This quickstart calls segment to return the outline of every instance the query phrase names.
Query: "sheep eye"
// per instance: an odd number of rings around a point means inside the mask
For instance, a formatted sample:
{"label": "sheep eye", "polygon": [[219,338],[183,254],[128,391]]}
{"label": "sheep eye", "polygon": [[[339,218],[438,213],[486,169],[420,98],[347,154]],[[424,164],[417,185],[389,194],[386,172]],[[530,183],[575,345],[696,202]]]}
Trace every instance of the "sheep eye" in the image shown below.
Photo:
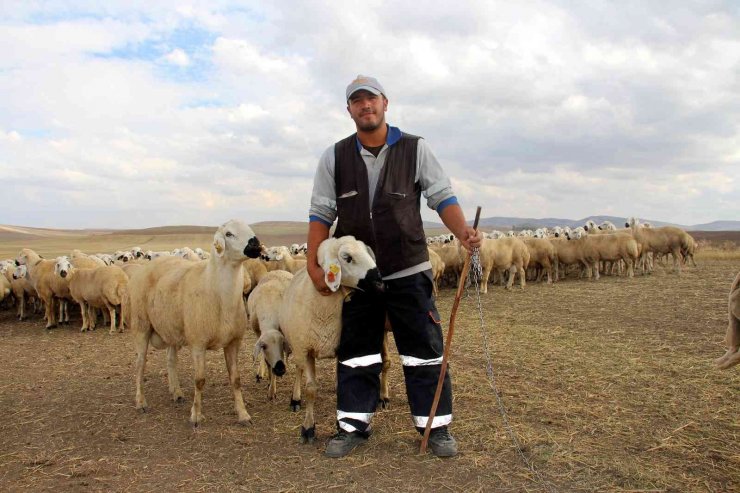
{"label": "sheep eye", "polygon": [[344,259],[347,263],[351,263],[353,260],[352,256],[350,255],[344,255]]}
{"label": "sheep eye", "polygon": [[226,235],[224,236],[229,237],[233,237],[234,235],[230,232],[226,232]]}

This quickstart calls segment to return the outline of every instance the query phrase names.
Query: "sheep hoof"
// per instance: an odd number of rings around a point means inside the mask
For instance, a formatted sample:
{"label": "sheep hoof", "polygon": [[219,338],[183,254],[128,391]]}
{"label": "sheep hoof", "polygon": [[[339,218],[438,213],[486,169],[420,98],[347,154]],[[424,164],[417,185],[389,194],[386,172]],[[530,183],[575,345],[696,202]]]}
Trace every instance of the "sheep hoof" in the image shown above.
{"label": "sheep hoof", "polygon": [[298,412],[301,408],[301,401],[299,400],[295,400],[291,399],[290,406],[291,410],[294,412]]}
{"label": "sheep hoof", "polygon": [[181,404],[185,402],[184,396],[180,395],[178,395],[173,397],[173,402],[176,404]]}
{"label": "sheep hoof", "polygon": [[242,426],[251,426],[252,424],[252,422],[251,417],[247,417],[245,418],[241,418],[238,420],[238,424]]}
{"label": "sheep hoof", "polygon": [[255,377],[256,381],[256,383],[260,383],[262,379],[262,378],[258,373]]}
{"label": "sheep hoof", "polygon": [[146,405],[139,405],[141,406],[137,406],[137,408],[141,414],[145,414],[148,410],[148,409]]}
{"label": "sheep hoof", "polygon": [[380,398],[378,402],[381,408],[382,409],[387,410],[385,409],[390,409],[390,399],[388,398]]}
{"label": "sheep hoof", "polygon": [[301,437],[302,443],[306,444],[310,444],[314,443],[315,437],[315,426],[310,427],[312,428],[307,429],[302,426],[301,429]]}

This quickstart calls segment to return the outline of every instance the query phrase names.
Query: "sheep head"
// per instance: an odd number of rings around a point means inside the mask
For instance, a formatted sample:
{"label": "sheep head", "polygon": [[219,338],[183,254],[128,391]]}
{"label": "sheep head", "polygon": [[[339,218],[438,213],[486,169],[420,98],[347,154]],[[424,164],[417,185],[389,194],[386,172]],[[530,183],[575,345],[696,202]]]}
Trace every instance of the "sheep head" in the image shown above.
{"label": "sheep head", "polygon": [[325,282],[330,289],[335,292],[339,289],[340,285],[365,291],[383,292],[384,286],[372,252],[362,241],[357,240],[352,236],[345,236],[340,238],[330,238],[322,242],[317,251],[319,262],[325,273]]}
{"label": "sheep head", "polygon": [[18,266],[23,265],[27,265],[35,259],[40,258],[41,257],[32,250],[27,248],[23,248],[20,252],[18,256],[15,260],[15,265]]}
{"label": "sheep head", "polygon": [[272,247],[267,248],[263,254],[265,260],[279,261],[284,259],[289,253],[287,248],[283,246],[278,246]]}
{"label": "sheep head", "polygon": [[626,228],[632,228],[636,227],[639,223],[639,220],[635,217],[629,217],[626,222],[625,225]]}
{"label": "sheep head", "polygon": [[289,346],[283,335],[280,331],[274,331],[270,330],[262,333],[256,343],[254,349],[253,357],[256,360],[260,352],[264,353],[265,359],[272,371],[277,376],[283,376],[286,370],[285,362],[283,360],[285,355],[290,354]]}
{"label": "sheep head", "polygon": [[252,258],[256,258],[261,254],[262,246],[251,228],[243,221],[232,219],[219,227],[214,236],[212,247],[212,254],[217,257],[240,262],[244,260],[244,257]]}
{"label": "sheep head", "polygon": [[16,267],[13,273],[13,279],[19,279],[26,278],[27,276],[27,267],[26,265],[22,265]]}
{"label": "sheep head", "polygon": [[65,278],[71,273],[72,265],[68,257],[63,256],[61,257],[57,257],[55,265],[55,274],[63,278]]}

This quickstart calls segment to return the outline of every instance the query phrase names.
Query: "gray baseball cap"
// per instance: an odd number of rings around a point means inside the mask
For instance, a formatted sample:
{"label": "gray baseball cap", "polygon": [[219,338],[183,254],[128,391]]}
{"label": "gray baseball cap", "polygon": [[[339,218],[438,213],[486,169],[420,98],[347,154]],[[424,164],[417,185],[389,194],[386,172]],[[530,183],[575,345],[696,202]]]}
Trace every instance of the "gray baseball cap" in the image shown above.
{"label": "gray baseball cap", "polygon": [[359,90],[366,90],[376,95],[386,94],[381,84],[377,80],[376,78],[362,75],[358,75],[347,87],[346,92],[346,100],[348,101],[353,94]]}

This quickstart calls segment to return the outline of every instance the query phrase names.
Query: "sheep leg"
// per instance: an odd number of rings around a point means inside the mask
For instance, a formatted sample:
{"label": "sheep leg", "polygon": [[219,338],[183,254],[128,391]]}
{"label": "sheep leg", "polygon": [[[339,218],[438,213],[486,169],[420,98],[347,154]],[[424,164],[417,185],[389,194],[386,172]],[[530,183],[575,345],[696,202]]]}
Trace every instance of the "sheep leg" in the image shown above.
{"label": "sheep leg", "polygon": [[18,319],[21,321],[23,320],[25,311],[25,292],[22,292],[20,296],[18,309],[17,312]]}
{"label": "sheep leg", "polygon": [[277,378],[274,373],[270,372],[269,376],[268,389],[268,400],[272,401],[276,398],[277,390],[276,386],[277,384]]}
{"label": "sheep leg", "polygon": [[116,331],[116,315],[115,306],[106,303],[106,307],[109,313],[110,321],[110,328],[109,333],[113,335]]}
{"label": "sheep leg", "polygon": [[65,299],[63,300],[64,314],[64,322],[65,324],[69,324],[70,319],[69,318],[69,300]]}
{"label": "sheep leg", "polygon": [[599,268],[599,261],[597,260],[595,261],[594,261],[592,265],[593,265],[592,269],[595,274],[593,278],[591,279],[595,280],[599,280],[600,279]]}
{"label": "sheep leg", "polygon": [[300,410],[301,402],[301,386],[303,373],[303,369],[296,364],[296,376],[294,382],[291,398],[290,406],[292,411],[296,412]]}
{"label": "sheep leg", "polygon": [[195,387],[193,404],[191,410],[190,421],[194,428],[198,426],[204,421],[204,417],[202,414],[202,394],[205,383],[206,368],[205,367],[205,354],[206,350],[203,348],[191,348],[194,366]]}
{"label": "sheep leg", "polygon": [[80,331],[83,332],[87,330],[87,327],[89,323],[88,318],[89,318],[87,305],[84,301],[80,301],[79,304],[81,308],[82,321],[82,325]]}
{"label": "sheep leg", "polygon": [[306,412],[303,424],[301,430],[301,435],[303,443],[313,443],[315,436],[315,429],[314,406],[318,387],[316,377],[315,359],[311,356],[307,357],[304,370],[306,377]]}
{"label": "sheep leg", "polygon": [[[520,277],[520,287],[523,291],[526,285],[526,274],[524,269],[523,264],[519,263],[517,267]],[[512,277],[513,279],[513,274]]]}
{"label": "sheep leg", "polygon": [[251,417],[245,407],[241,387],[238,365],[238,351],[241,343],[241,339],[236,339],[224,348],[224,355],[234,398],[235,409],[238,417],[238,423],[242,425],[251,424]]}
{"label": "sheep leg", "polygon": [[152,334],[152,329],[135,333],[134,343],[137,354],[136,367],[136,388],[135,407],[142,412],[145,412],[148,406],[143,393],[143,376],[146,363],[146,358],[150,339]]}
{"label": "sheep leg", "polygon": [[725,354],[714,362],[717,368],[722,369],[727,369],[739,363],[740,363],[740,319],[737,317],[740,316],[740,312],[734,313],[731,305],[729,312],[730,319],[725,339],[727,350]]}
{"label": "sheep leg", "polygon": [[674,269],[680,276],[681,273],[681,262],[679,261],[680,255],[680,250],[679,248],[675,248],[671,253],[672,257],[673,257]]}
{"label": "sheep leg", "polygon": [[167,366],[169,390],[172,396],[172,400],[177,404],[184,402],[184,395],[181,389],[179,380],[177,364],[178,362],[178,350],[176,346],[167,346]]}
{"label": "sheep leg", "polygon": [[46,310],[47,324],[46,328],[49,329],[56,327],[57,323],[56,317],[55,300],[53,294],[46,300]]}
{"label": "sheep leg", "polygon": [[263,379],[267,378],[271,375],[271,371],[265,359],[264,353],[261,350],[258,356],[258,370],[256,376],[256,382],[259,383]]}
{"label": "sheep leg", "polygon": [[508,270],[509,275],[505,287],[505,289],[511,289],[513,285],[514,279],[517,271],[517,267],[513,264]]}

